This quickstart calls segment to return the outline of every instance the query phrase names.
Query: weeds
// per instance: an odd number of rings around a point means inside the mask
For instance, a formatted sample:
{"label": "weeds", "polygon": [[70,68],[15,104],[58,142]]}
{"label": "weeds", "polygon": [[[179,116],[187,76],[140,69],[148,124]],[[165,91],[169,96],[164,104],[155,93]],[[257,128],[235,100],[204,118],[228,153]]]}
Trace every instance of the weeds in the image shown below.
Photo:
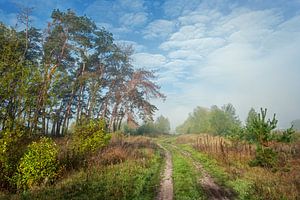
{"label": "weeds", "polygon": [[[275,142],[269,143],[273,150],[277,152],[278,155],[276,168],[251,167],[247,164],[256,156],[256,147],[242,141],[225,139],[220,137],[207,135],[203,134],[203,135],[185,135],[178,137],[176,141],[186,150],[190,151],[204,166],[218,181],[233,188],[239,195],[239,199],[272,199],[276,200],[287,199],[297,199],[299,195],[300,175],[300,158],[299,154],[300,150],[300,144],[298,140],[290,144],[286,144]],[[183,144],[188,141],[188,145]]]}
{"label": "weeds", "polygon": [[[15,195],[11,198],[18,199],[113,199],[124,199],[149,200],[154,198],[160,181],[160,173],[162,166],[162,157],[160,152],[149,138],[141,137],[136,138],[132,137],[127,137],[117,134],[113,134],[110,144],[106,147],[98,150],[92,154],[84,158],[86,165],[70,171],[65,170],[65,175],[55,185],[38,188],[18,195]],[[68,140],[57,141],[59,146],[68,144]],[[63,151],[67,151],[64,145]]]}

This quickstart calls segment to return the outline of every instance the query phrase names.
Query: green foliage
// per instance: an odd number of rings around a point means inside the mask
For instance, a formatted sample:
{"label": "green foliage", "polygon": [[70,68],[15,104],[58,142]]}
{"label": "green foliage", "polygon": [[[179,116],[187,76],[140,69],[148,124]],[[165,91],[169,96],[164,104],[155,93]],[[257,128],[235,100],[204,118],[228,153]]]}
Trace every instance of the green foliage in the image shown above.
{"label": "green foliage", "polygon": [[[30,192],[23,194],[23,199],[80,199],[92,199],[96,200],[100,199],[119,200],[151,200],[155,198],[160,179],[160,171],[163,164],[163,159],[158,151],[153,152],[151,151],[150,157],[143,155],[141,160],[128,160],[124,162],[113,165],[103,166],[93,168],[88,171],[77,171],[66,179],[60,184],[51,186],[40,191]],[[143,153],[149,152],[147,150]],[[87,173],[89,173],[88,178],[87,177]]]}
{"label": "green foliage", "polygon": [[99,120],[83,120],[82,124],[76,126],[75,128],[75,132],[73,136],[73,142],[74,140],[73,148],[78,150],[80,154],[81,153],[93,152],[100,148],[101,148],[107,145],[110,139],[110,135],[106,133],[106,126],[104,118]]}
{"label": "green foliage", "polygon": [[168,119],[168,118],[165,117],[161,115],[162,116],[159,116],[156,120],[154,125],[156,129],[157,132],[160,133],[169,133],[170,129],[170,123]]}
{"label": "green foliage", "polygon": [[234,180],[229,182],[229,183],[232,187],[237,193],[239,195],[239,199],[246,200],[257,200],[257,197],[254,197],[253,183],[250,182],[246,180],[242,179],[236,179]]}
{"label": "green foliage", "polygon": [[257,114],[253,114],[251,118],[249,116],[249,121],[247,121],[247,129],[249,133],[253,134],[254,139],[257,145],[255,159],[250,162],[249,165],[252,166],[260,166],[270,168],[274,167],[277,163],[278,159],[277,158],[277,154],[272,148],[268,147],[268,142],[273,139],[273,135],[271,132],[274,128],[275,130],[278,120],[274,117],[276,116],[274,113],[272,120],[270,119],[267,120],[266,117],[267,113],[267,109],[262,109],[261,107],[261,113]]}
{"label": "green foliage", "polygon": [[248,117],[247,115],[245,130],[244,128],[244,133],[241,137],[241,139],[244,139],[252,143],[254,143],[256,141],[256,137],[255,136],[251,131],[251,127],[253,126],[252,124],[255,118],[257,118],[258,114],[255,110],[254,108],[251,108],[249,112],[248,113]]}
{"label": "green foliage", "polygon": [[13,130],[6,129],[1,131],[0,132],[0,186],[5,188],[14,189],[15,187],[15,182],[12,178],[17,170],[17,167],[21,157],[22,157],[26,149],[27,145],[31,140],[26,133],[25,130],[19,127]]}
{"label": "green foliage", "polygon": [[293,128],[293,126],[283,131],[281,135],[278,135],[276,139],[277,139],[278,143],[279,142],[289,143],[293,141],[293,136],[295,132],[295,130]]}
{"label": "green foliage", "polygon": [[152,121],[148,121],[150,122],[147,122],[143,124],[139,127],[137,128],[135,133],[137,134],[135,135],[142,135],[146,134],[144,135],[156,134],[156,130],[155,125]]}
{"label": "green foliage", "polygon": [[268,168],[272,168],[276,166],[278,162],[278,154],[271,148],[267,147],[267,148],[259,146],[258,147],[256,150],[256,154],[255,159],[250,161],[249,165],[252,166],[259,166]]}
{"label": "green foliage", "polygon": [[127,124],[123,124],[121,130],[125,133],[129,135],[137,135],[136,130],[136,129],[129,127]]}
{"label": "green foliage", "polygon": [[135,135],[150,135],[165,134],[169,133],[170,129],[170,124],[169,119],[161,115],[154,121],[156,122],[150,121],[148,121],[143,124],[136,129],[133,129],[127,126],[128,125],[124,126],[124,132],[128,134]]}
{"label": "green foliage", "polygon": [[234,107],[230,104],[227,104],[221,107],[223,108],[218,108],[217,106],[213,106],[209,109],[201,107],[197,107],[184,123],[176,128],[177,133],[209,133],[221,135],[233,135],[240,134],[241,130],[241,123],[236,115]]}
{"label": "green foliage", "polygon": [[253,117],[249,123],[247,125],[247,129],[254,137],[256,142],[260,145],[266,145],[266,143],[272,139],[272,136],[271,131],[275,129],[278,121],[275,117],[276,117],[276,114],[274,114],[272,120],[270,119],[266,120],[267,109],[264,109],[264,111],[261,107],[261,113],[254,116]]}
{"label": "green foliage", "polygon": [[186,121],[181,125],[176,128],[176,131],[179,133],[206,133],[211,132],[210,119],[210,110],[206,108],[202,107],[198,107],[194,109],[193,113],[191,113]]}
{"label": "green foliage", "polygon": [[57,155],[58,157],[58,149],[53,141],[49,138],[44,138],[39,139],[41,140],[33,143],[29,145],[27,150],[23,157],[21,158],[20,163],[18,167],[18,170],[14,178],[16,181],[18,189],[25,189],[31,188],[38,185],[43,184],[50,182],[54,180],[57,174],[58,168]]}

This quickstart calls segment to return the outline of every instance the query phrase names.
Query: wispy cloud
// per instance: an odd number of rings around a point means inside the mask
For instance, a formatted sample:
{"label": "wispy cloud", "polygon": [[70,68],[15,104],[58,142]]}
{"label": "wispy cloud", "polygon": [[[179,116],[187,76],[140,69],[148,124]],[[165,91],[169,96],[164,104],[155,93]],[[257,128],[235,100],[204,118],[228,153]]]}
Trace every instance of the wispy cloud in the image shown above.
{"label": "wispy cloud", "polygon": [[[254,10],[246,8],[236,8],[232,12],[225,14],[215,10],[194,11],[189,14],[183,14],[177,18],[179,22],[179,29],[171,34],[168,39],[160,44],[160,48],[165,51],[167,62],[163,65],[170,71],[162,74],[170,78],[164,80],[169,84],[168,80],[177,85],[179,93],[171,94],[167,100],[167,104],[160,104],[160,108],[166,112],[175,124],[185,119],[186,115],[173,115],[173,107],[169,107],[169,104],[182,105],[190,111],[197,105],[208,106],[214,104],[220,105],[231,101],[236,106],[241,118],[244,119],[250,107],[269,107],[271,112],[279,113],[280,121],[280,126],[287,126],[290,121],[300,116],[294,110],[300,110],[300,94],[295,92],[295,88],[300,88],[299,78],[300,70],[297,53],[300,49],[300,14],[286,20],[277,9]],[[191,82],[180,75],[191,77]],[[181,102],[189,102],[188,105]]]}
{"label": "wispy cloud", "polygon": [[169,34],[173,32],[175,25],[176,24],[172,21],[159,19],[159,20],[152,21],[152,22],[148,24],[148,25],[143,32],[144,34],[144,38],[149,39],[155,39],[160,38],[158,39],[163,39],[168,36],[169,36]]}
{"label": "wispy cloud", "polygon": [[120,23],[126,26],[134,27],[142,25],[146,23],[148,18],[147,17],[147,13],[145,12],[139,12],[135,13],[127,13],[120,17]]}
{"label": "wispy cloud", "polygon": [[141,53],[137,53],[133,55],[133,57],[134,65],[141,68],[156,69],[159,67],[164,66],[167,62],[167,61],[166,57],[160,54]]}
{"label": "wispy cloud", "polygon": [[108,1],[106,0],[95,0],[94,2],[88,5],[84,12],[85,13],[89,16],[93,18],[96,22],[100,22],[111,23],[115,25],[116,25],[116,22],[120,22],[119,26],[120,25],[129,24],[133,19],[133,25],[140,24],[138,23],[143,23],[147,20],[146,8],[144,5],[144,1],[142,0],[131,0],[133,1],[125,0]]}

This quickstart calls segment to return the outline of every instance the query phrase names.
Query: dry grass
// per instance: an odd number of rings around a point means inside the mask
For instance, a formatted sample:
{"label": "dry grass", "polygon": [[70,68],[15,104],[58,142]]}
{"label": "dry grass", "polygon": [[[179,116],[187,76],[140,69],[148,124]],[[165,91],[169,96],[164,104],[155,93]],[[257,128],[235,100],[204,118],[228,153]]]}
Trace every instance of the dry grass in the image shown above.
{"label": "dry grass", "polygon": [[263,199],[297,199],[300,194],[300,142],[298,141],[291,144],[286,144],[273,142],[269,145],[278,152],[279,158],[279,163],[277,168],[273,169],[269,169],[258,167],[251,167],[247,164],[255,157],[255,146],[243,141],[226,139],[222,137],[205,134],[199,135],[182,135],[177,138],[176,143],[183,144],[189,143],[198,151],[206,154],[218,161],[218,164],[224,167],[231,180],[243,179],[252,183],[252,188],[259,197]]}
{"label": "dry grass", "polygon": [[[60,138],[56,139],[56,143],[60,148],[59,160],[62,167],[59,179],[53,185],[45,187],[40,187],[35,190],[29,191],[25,194],[13,194],[4,195],[5,198],[24,199],[143,199],[148,200],[153,199],[156,194],[157,187],[159,186],[160,171],[162,167],[163,159],[156,145],[148,137],[128,137],[121,134],[113,134],[110,143],[104,148],[90,154],[86,154],[82,157],[78,156],[72,149],[70,140],[66,138]],[[3,196],[0,192],[0,199]]]}
{"label": "dry grass", "polygon": [[89,166],[102,165],[112,165],[121,163],[127,160],[139,160],[142,162],[146,160],[151,159],[154,154],[154,152],[157,147],[155,143],[153,143],[151,139],[146,137],[140,136],[135,137],[133,136],[125,136],[121,134],[113,134],[109,145],[95,154],[89,157],[88,160]]}

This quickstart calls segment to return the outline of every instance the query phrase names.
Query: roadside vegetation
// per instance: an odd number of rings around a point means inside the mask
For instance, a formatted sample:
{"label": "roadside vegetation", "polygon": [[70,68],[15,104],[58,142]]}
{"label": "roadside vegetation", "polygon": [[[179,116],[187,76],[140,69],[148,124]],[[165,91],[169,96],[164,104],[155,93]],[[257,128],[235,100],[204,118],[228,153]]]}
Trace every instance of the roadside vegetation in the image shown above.
{"label": "roadside vegetation", "polygon": [[[207,129],[207,133],[189,134],[185,134],[177,137],[174,142],[179,147],[191,153],[193,157],[201,162],[206,169],[216,180],[220,184],[233,189],[238,195],[239,199],[297,199],[299,196],[299,189],[300,177],[299,173],[300,167],[300,145],[299,134],[292,127],[285,130],[276,130],[277,122],[275,114],[271,119],[267,119],[267,110],[263,109],[258,113],[251,109],[245,126],[240,125],[236,127],[237,123],[232,122],[228,130],[225,126],[222,132],[212,132]],[[220,116],[207,119],[201,122],[204,110],[198,108],[188,119],[183,125],[178,128],[179,130],[184,127],[191,130],[196,124],[206,126],[209,124],[210,130],[215,129],[213,123],[209,123],[212,120],[226,117],[226,105],[222,109],[218,110],[224,112]],[[237,116],[227,114],[227,120],[234,119],[238,120]],[[206,110],[209,115],[215,115],[211,111]],[[221,130],[220,126],[224,126],[224,124],[218,126]]]}
{"label": "roadside vegetation", "polygon": [[[36,185],[29,190],[25,190],[17,194],[2,194],[2,199],[93,199],[153,199],[157,195],[157,191],[159,187],[161,169],[163,165],[163,160],[161,152],[156,145],[149,138],[143,137],[126,137],[121,134],[113,134],[111,141],[106,147],[97,150],[93,153],[85,156],[83,161],[78,160],[69,156],[69,161],[73,160],[69,167],[73,168],[67,170],[65,167],[58,175],[55,185]],[[60,159],[61,163],[66,162],[66,156],[71,152],[66,152],[68,140],[64,139],[58,139],[59,147],[64,149],[64,155],[60,155]]]}

